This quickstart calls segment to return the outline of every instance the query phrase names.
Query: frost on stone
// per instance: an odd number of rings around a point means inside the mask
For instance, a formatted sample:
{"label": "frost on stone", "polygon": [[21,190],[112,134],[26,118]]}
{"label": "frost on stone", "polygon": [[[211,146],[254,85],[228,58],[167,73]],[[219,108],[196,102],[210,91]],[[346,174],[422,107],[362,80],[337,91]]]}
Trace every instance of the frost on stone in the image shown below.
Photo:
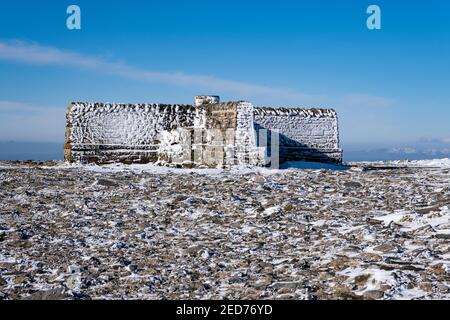
{"label": "frost on stone", "polygon": [[[351,168],[291,163],[288,169],[272,170],[265,168],[234,167],[229,169],[172,168],[147,164],[126,165],[117,163],[107,165],[66,163],[0,162],[0,299],[305,299],[450,299],[450,204],[450,172],[445,160],[433,160],[428,167],[402,162],[354,164]],[[165,137],[168,143],[180,137]]]}
{"label": "frost on stone", "polygon": [[[339,141],[336,112],[331,109],[265,108],[256,108],[249,102],[241,101],[220,103],[218,96],[197,96],[195,105],[83,103],[79,102],[73,103],[69,106],[66,118],[66,130],[65,159],[70,162],[95,163],[99,164],[112,163],[153,163],[170,165],[220,167],[226,167],[243,164],[261,166],[265,166],[275,162],[272,152],[277,155],[276,162],[281,161],[307,160],[338,163],[342,162],[342,151],[339,147]],[[267,138],[260,138],[264,132]],[[215,130],[220,134],[211,133]],[[184,133],[191,135],[190,139]],[[182,161],[178,160],[181,154]]]}

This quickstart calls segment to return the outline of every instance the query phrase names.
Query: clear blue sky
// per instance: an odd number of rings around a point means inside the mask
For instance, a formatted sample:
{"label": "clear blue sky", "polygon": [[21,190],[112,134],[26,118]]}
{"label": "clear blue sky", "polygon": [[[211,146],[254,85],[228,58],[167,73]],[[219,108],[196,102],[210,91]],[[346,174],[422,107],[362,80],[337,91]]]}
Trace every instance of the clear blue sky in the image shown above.
{"label": "clear blue sky", "polygon": [[[416,143],[437,142],[444,147],[450,145],[450,1],[433,1],[244,1],[83,1],[39,1],[17,0],[0,2],[0,140],[33,141],[62,141],[64,137],[64,112],[69,101],[138,102],[164,102],[191,103],[195,94],[218,94],[225,100],[248,99],[256,105],[334,107],[339,113],[342,143],[344,147],[362,146],[407,145]],[[381,6],[382,30],[371,31],[366,28],[366,8],[370,3]],[[81,7],[82,30],[69,31],[66,27],[66,9],[72,3]]]}

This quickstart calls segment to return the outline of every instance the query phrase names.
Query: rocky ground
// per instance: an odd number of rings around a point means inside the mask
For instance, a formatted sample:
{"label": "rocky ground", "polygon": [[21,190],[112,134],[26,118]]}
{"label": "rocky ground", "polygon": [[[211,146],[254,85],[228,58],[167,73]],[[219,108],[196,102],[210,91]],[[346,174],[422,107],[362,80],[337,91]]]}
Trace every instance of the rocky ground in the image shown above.
{"label": "rocky ground", "polygon": [[0,299],[225,299],[450,299],[450,168],[385,167],[362,164],[347,170],[272,170],[265,169],[224,171],[160,169],[142,166],[124,167],[69,166],[58,162],[39,163],[27,162],[0,162]]}

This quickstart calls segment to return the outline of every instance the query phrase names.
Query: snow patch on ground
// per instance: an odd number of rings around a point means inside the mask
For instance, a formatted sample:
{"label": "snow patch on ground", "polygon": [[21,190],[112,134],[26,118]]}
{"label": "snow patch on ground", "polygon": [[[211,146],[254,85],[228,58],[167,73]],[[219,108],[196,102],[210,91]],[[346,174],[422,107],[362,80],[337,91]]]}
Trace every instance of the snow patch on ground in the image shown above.
{"label": "snow patch on ground", "polygon": [[387,226],[391,223],[395,223],[402,226],[401,231],[408,232],[413,232],[422,228],[429,226],[435,231],[442,235],[445,234],[450,234],[450,211],[447,205],[443,207],[441,207],[439,212],[432,211],[428,214],[418,214],[418,213],[400,210],[380,217],[376,217],[375,219],[383,222],[384,225]]}
{"label": "snow patch on ground", "polygon": [[348,281],[354,282],[355,278],[359,276],[363,275],[367,276],[367,280],[363,281],[366,283],[362,285],[363,289],[356,293],[364,294],[363,293],[370,290],[382,290],[382,285],[389,285],[391,286],[396,284],[394,277],[393,279],[392,271],[381,270],[376,268],[371,268],[363,269],[358,267],[356,268],[349,268],[337,273],[349,277]]}
{"label": "snow patch on ground", "polygon": [[383,161],[372,161],[350,162],[350,164],[357,165],[372,165],[395,166],[415,167],[434,168],[450,168],[450,158],[443,158],[441,159],[415,160],[405,160]]}
{"label": "snow patch on ground", "polygon": [[[129,171],[138,173],[165,174],[190,174],[217,175],[225,173],[238,174],[243,174],[256,173],[265,175],[272,174],[277,174],[290,171],[307,170],[323,170],[338,171],[351,169],[356,171],[361,170],[363,166],[372,166],[376,165],[389,166],[398,166],[428,168],[450,168],[450,158],[442,159],[418,160],[410,161],[404,160],[398,161],[352,162],[350,163],[353,167],[338,164],[314,162],[300,161],[291,161],[281,164],[280,168],[276,169],[246,165],[234,166],[230,169],[212,168],[195,168],[191,169],[185,168],[177,168],[157,165],[152,163],[144,164],[126,164],[118,163],[103,165],[59,162],[57,165],[44,165],[38,166],[43,169],[81,169],[93,172],[114,172]],[[0,162],[0,169],[8,169],[17,168],[17,166],[13,166]],[[21,166],[27,167],[25,163]]]}
{"label": "snow patch on ground", "polygon": [[237,174],[243,174],[256,173],[266,175],[281,173],[293,170],[303,169],[306,170],[345,170],[349,168],[343,165],[309,162],[286,162],[278,169],[274,169],[262,167],[241,165],[231,167],[231,169],[213,168],[177,168],[157,165],[152,163],[146,164],[124,164],[120,163],[103,165],[92,164],[70,163],[61,162],[61,163],[55,166],[42,166],[43,169],[80,169],[93,172],[106,172],[110,173],[116,172],[129,171],[139,173],[164,174],[187,174],[218,175],[226,173]]}
{"label": "snow patch on ground", "polygon": [[431,167],[446,168],[450,168],[450,159],[448,158],[444,158],[442,159],[436,159],[424,160],[404,161],[393,161],[393,163],[395,163],[406,164],[407,166],[416,167]]}

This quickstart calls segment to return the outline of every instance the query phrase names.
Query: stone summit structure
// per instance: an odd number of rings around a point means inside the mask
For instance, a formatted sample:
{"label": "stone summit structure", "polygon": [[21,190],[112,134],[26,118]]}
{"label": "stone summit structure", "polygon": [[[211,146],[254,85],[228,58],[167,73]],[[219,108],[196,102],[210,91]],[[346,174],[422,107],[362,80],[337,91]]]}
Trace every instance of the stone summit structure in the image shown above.
{"label": "stone summit structure", "polygon": [[69,105],[66,116],[66,138],[64,150],[65,161],[71,162],[94,163],[100,164],[115,163],[152,163],[185,167],[227,167],[244,164],[276,167],[283,162],[299,160],[342,163],[342,151],[339,146],[338,118],[334,109],[317,109],[255,107],[247,101],[225,102],[221,103],[218,96],[196,96],[194,105],[164,104],[130,104],[88,103],[74,102]]}

